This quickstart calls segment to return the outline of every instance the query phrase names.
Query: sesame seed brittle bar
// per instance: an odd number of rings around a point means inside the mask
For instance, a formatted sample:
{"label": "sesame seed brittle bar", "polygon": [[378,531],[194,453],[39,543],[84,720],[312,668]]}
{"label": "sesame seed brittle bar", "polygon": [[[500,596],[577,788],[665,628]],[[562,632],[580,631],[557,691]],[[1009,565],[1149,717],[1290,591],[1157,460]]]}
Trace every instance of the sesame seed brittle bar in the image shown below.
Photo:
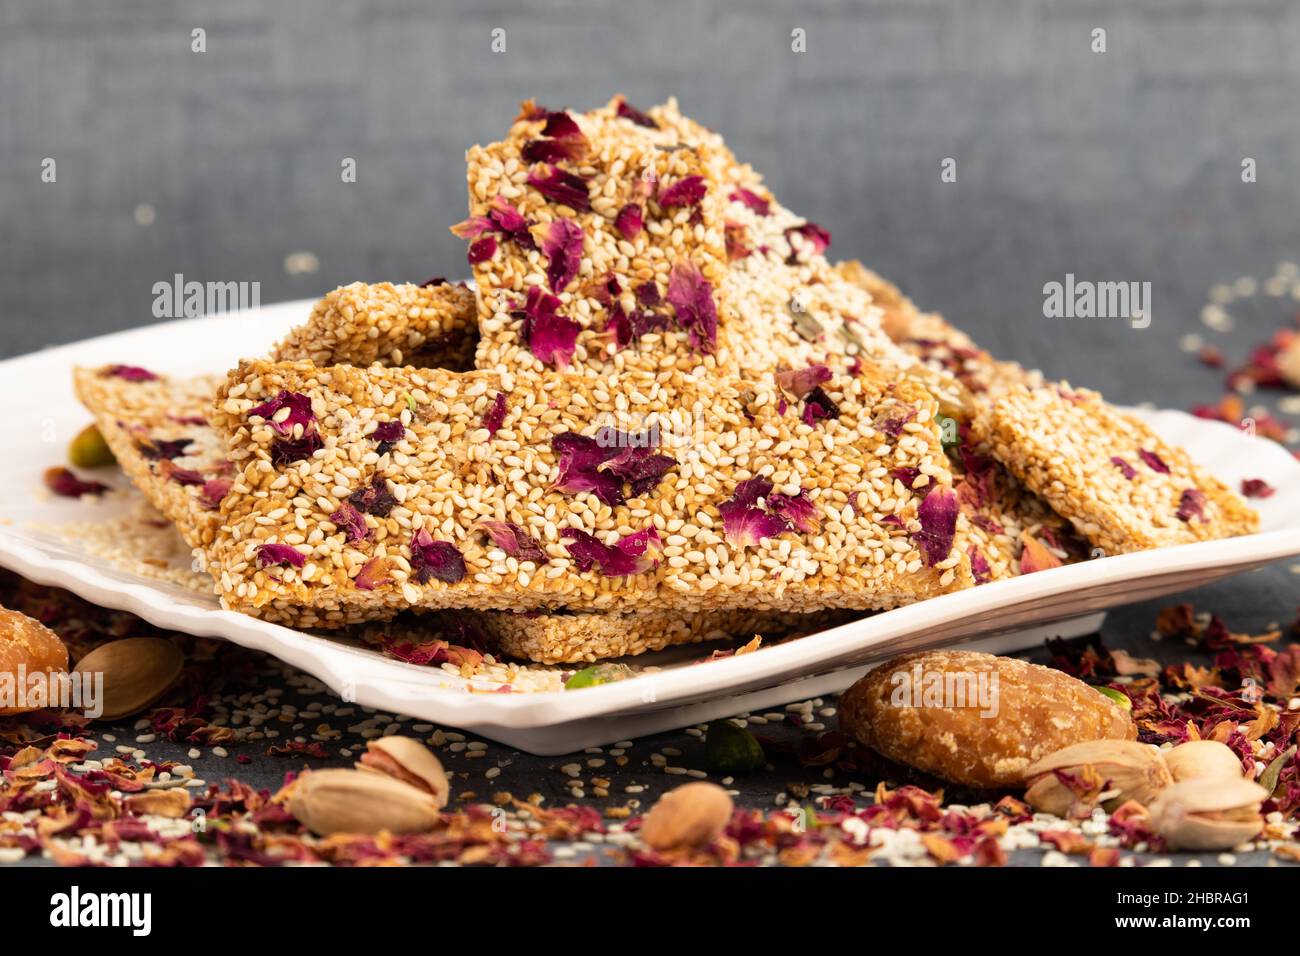
{"label": "sesame seed brittle bar", "polygon": [[975,430],[1013,474],[1074,524],[1075,528],[1093,544],[1112,554],[1254,533],[1258,528],[1258,515],[1228,487],[1195,464],[1184,450],[1164,443],[1146,423],[1105,403],[1098,393],[1060,383],[1031,388],[1021,383],[1005,390],[978,419]]}
{"label": "sesame seed brittle bar", "polygon": [[217,506],[230,486],[233,470],[226,460],[224,439],[207,423],[221,376],[202,376],[191,379],[175,379],[135,367],[112,365],[99,368],[74,368],[74,387],[79,400],[93,414],[97,426],[125,474],[172,523],[192,549],[210,545],[220,526]]}
{"label": "sesame seed brittle bar", "polygon": [[564,369],[599,377],[645,368],[680,377],[719,367],[718,354],[726,351],[726,305],[716,294],[727,268],[722,221],[723,195],[699,150],[667,148],[644,124],[620,115],[615,104],[583,114],[545,111],[528,101],[504,140],[467,151],[470,217],[452,230],[470,241],[469,255],[479,296],[479,369],[525,370]]}
{"label": "sesame seed brittle bar", "polygon": [[[882,383],[874,375],[840,376],[824,385],[839,414],[808,424],[788,410],[776,385],[727,381],[669,389],[651,372],[626,372],[611,386],[570,375],[530,376],[244,362],[222,389],[213,423],[226,434],[238,474],[221,510],[226,530],[212,550],[226,604],[276,620],[317,610],[319,626],[332,626],[410,608],[664,610],[887,608],[971,585],[953,491],[928,394],[913,382]],[[896,476],[914,470],[929,477],[920,488],[905,488]]]}
{"label": "sesame seed brittle bar", "polygon": [[470,241],[469,257],[480,292],[480,368],[531,369],[574,367],[604,377],[632,368],[654,370],[669,378],[715,371],[758,377],[783,369],[826,364],[842,371],[864,360],[901,369],[918,364],[883,333],[870,294],[835,271],[824,255],[830,234],[776,203],[751,167],[739,163],[719,136],[681,115],[674,100],[643,113],[616,97],[607,107],[585,113],[549,112],[528,102],[504,141],[469,150],[470,218],[452,230]]}
{"label": "sesame seed brittle bar", "polygon": [[[118,377],[113,367],[75,370],[77,394],[94,416],[124,472],[151,503],[180,531],[187,545],[198,549],[201,560],[221,525],[216,506],[230,484],[224,439],[207,423],[221,378],[213,375],[183,380],[137,370],[129,377]],[[674,645],[761,634],[771,637],[841,622],[846,616],[832,612],[809,615],[743,610],[692,614],[664,612],[630,613],[517,614],[506,612],[465,612],[502,653],[548,664],[592,661],[648,652]],[[190,473],[218,475],[201,485],[184,479]],[[158,458],[159,449],[183,452],[175,459]],[[425,627],[426,634],[437,633],[436,621]],[[302,617],[315,620],[315,612],[308,610]]]}
{"label": "sesame seed brittle bar", "polygon": [[1069,533],[1054,523],[1052,511],[1069,521],[1075,532],[1104,553],[1121,553],[1251,533],[1258,529],[1258,516],[1230,489],[1194,463],[1184,450],[1167,445],[1141,420],[1107,404],[1098,393],[1048,381],[1038,372],[996,359],[935,313],[922,313],[893,286],[857,262],[839,265],[841,273],[866,286],[887,308],[885,327],[896,341],[930,367],[959,379],[966,390],[967,404],[956,412],[970,425],[962,444],[974,455],[994,458],[999,468],[1024,486],[1015,510],[1022,522],[1042,521],[1048,532],[1037,536],[1050,554],[1034,549],[1029,561],[1035,570],[1079,546],[1068,544]]}
{"label": "sesame seed brittle bar", "polygon": [[272,353],[273,361],[310,361],[318,365],[348,364],[359,365],[381,364],[471,370],[478,339],[475,293],[464,285],[432,280],[424,285],[358,282],[333,290],[317,303],[307,321],[294,328]]}

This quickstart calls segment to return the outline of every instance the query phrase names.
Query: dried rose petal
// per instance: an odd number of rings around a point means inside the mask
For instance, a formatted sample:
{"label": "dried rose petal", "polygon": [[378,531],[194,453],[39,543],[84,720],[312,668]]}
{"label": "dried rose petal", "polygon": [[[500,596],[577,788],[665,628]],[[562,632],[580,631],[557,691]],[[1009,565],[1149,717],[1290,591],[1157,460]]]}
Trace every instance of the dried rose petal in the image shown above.
{"label": "dried rose petal", "polygon": [[[283,390],[272,399],[249,410],[248,416],[262,417],[272,429],[281,434],[293,433],[295,426],[301,425],[304,429],[315,421],[311,400],[308,396]],[[279,416],[280,412],[286,408],[290,411],[286,416]]]}
{"label": "dried rose petal", "polygon": [[77,477],[71,470],[61,467],[54,467],[47,470],[44,474],[44,482],[47,488],[54,494],[65,497],[78,498],[84,495],[98,495],[110,490],[108,485],[95,481],[85,481]]}
{"label": "dried rose petal", "polygon": [[[826,229],[812,222],[807,222],[801,226],[786,228],[785,235],[789,242],[793,236],[798,235],[802,241],[801,248],[806,249],[810,248],[813,255],[825,253],[831,243],[831,234]],[[792,248],[796,245],[792,240]]]}
{"label": "dried rose petal", "polygon": [[597,469],[609,471],[630,485],[633,495],[640,496],[648,493],[656,487],[664,475],[678,463],[670,455],[656,454],[650,446],[624,447],[616,454],[599,465]]}
{"label": "dried rose petal", "polygon": [[542,245],[542,252],[547,257],[548,263],[546,272],[552,291],[558,294],[562,293],[578,272],[582,257],[583,245],[583,233],[580,227],[571,220],[560,218],[550,224],[547,236]]}
{"label": "dried rose petal", "polygon": [[932,566],[944,560],[950,554],[955,533],[958,510],[957,496],[952,489],[935,486],[927,495],[918,508],[917,517],[921,525],[921,530],[913,535],[926,566]]}
{"label": "dried rose petal", "polygon": [[206,510],[217,510],[222,500],[230,490],[233,485],[233,480],[229,478],[215,478],[205,482],[198,497]]}
{"label": "dried rose petal", "polygon": [[784,518],[766,512],[758,506],[758,502],[767,498],[773,487],[771,482],[763,478],[751,478],[737,485],[731,498],[718,506],[719,513],[723,520],[724,539],[730,544],[739,548],[758,544],[762,539],[774,537],[784,532],[788,526]]}
{"label": "dried rose petal", "polygon": [[737,188],[727,197],[732,201],[738,201],[759,215],[765,216],[770,214],[770,200],[762,198],[750,190],[742,188]]}
{"label": "dried rose petal", "polygon": [[512,239],[522,248],[531,250],[536,248],[531,232],[531,225],[517,208],[501,196],[494,197],[488,216],[502,233]]}
{"label": "dried rose petal", "polygon": [[840,413],[839,407],[830,397],[821,386],[817,386],[806,396],[802,417],[803,422],[811,427],[819,420],[838,418]]}
{"label": "dried rose petal", "polygon": [[313,426],[299,439],[281,439],[272,443],[271,456],[273,464],[280,466],[309,458],[317,451],[323,448],[325,444]]}
{"label": "dried rose petal", "polygon": [[1243,479],[1240,486],[1242,495],[1249,498],[1266,498],[1270,497],[1275,493],[1276,489],[1271,486],[1263,479]]}
{"label": "dried rose petal", "polygon": [[542,136],[549,138],[529,141],[521,153],[527,163],[551,163],[563,160],[573,161],[581,159],[586,156],[589,146],[577,123],[569,113],[561,111],[547,114]]}
{"label": "dried rose petal", "polygon": [[616,506],[625,500],[623,490],[624,480],[619,476],[609,471],[602,471],[599,466],[617,453],[618,449],[604,446],[595,438],[574,432],[565,432],[552,438],[552,449],[559,459],[559,474],[552,489],[572,494],[591,492],[601,501],[611,506]]}
{"label": "dried rose petal", "polygon": [[1184,522],[1190,522],[1193,517],[1198,518],[1203,522],[1207,520],[1204,511],[1204,507],[1208,503],[1206,495],[1198,489],[1185,489],[1180,496],[1180,504],[1175,516]]}
{"label": "dried rose petal", "polygon": [[658,128],[658,124],[650,117],[646,114],[636,109],[627,103],[626,100],[620,99],[616,108],[616,116],[627,119],[638,125],[649,128]]}
{"label": "dried rose petal", "polygon": [[1124,477],[1131,481],[1136,477],[1137,471],[1124,458],[1117,456],[1111,456],[1110,462],[1119,468]]}
{"label": "dried rose petal", "polygon": [[530,286],[524,307],[513,314],[523,318],[523,336],[532,354],[542,362],[562,369],[567,367],[573,356],[581,326],[572,320],[557,313],[561,301],[538,286]]}
{"label": "dried rose petal", "polygon": [[523,561],[531,561],[544,564],[548,558],[540,543],[523,527],[509,522],[490,520],[480,520],[474,527],[483,531],[489,536],[493,543],[508,555]]}
{"label": "dried rose petal", "polygon": [[379,556],[368,560],[362,567],[354,581],[355,587],[362,590],[372,590],[392,582],[388,560]]}
{"label": "dried rose petal", "polygon": [[145,459],[156,460],[168,460],[185,456],[185,449],[195,441],[186,437],[177,439],[167,440],[148,439],[137,443],[137,449]]}
{"label": "dried rose petal", "polygon": [[371,535],[371,530],[367,525],[363,515],[351,503],[345,502],[334,512],[330,516],[330,521],[345,532],[347,543],[355,543],[366,539]]}
{"label": "dried rose petal", "polygon": [[701,175],[692,175],[684,177],[668,187],[661,189],[657,201],[662,208],[691,207],[698,205],[703,199],[707,192],[707,184]]}
{"label": "dried rose petal", "polygon": [[634,293],[637,303],[645,308],[655,308],[661,305],[663,300],[658,287],[652,279],[643,283],[635,288]]}
{"label": "dried rose petal", "polygon": [[694,264],[687,260],[680,260],[672,267],[666,296],[667,300],[674,308],[678,324],[689,333],[690,341],[695,348],[711,353],[716,349],[718,320],[711,285]]}
{"label": "dried rose petal", "polygon": [[486,216],[472,216],[450,227],[450,232],[459,238],[472,240],[477,239],[487,233],[497,229],[496,223]]}
{"label": "dried rose petal", "polygon": [[878,414],[872,424],[874,429],[895,438],[899,437],[903,433],[905,425],[914,419],[917,414],[917,409],[895,403]]}
{"label": "dried rose petal", "polygon": [[649,332],[664,330],[668,324],[667,318],[661,314],[648,311],[636,311],[630,314],[625,311],[620,303],[615,303],[606,317],[605,331],[612,334],[616,345],[619,350],[626,348]]}
{"label": "dried rose petal", "polygon": [[423,584],[433,579],[452,584],[459,582],[466,576],[467,572],[463,557],[457,547],[450,542],[434,540],[426,529],[420,529],[413,535],[411,543],[411,560],[412,576],[417,583]]}
{"label": "dried rose petal", "polygon": [[987,583],[992,577],[991,568],[986,558],[978,549],[971,547],[968,551],[973,576],[977,584]]}
{"label": "dried rose petal", "polygon": [[158,472],[165,478],[185,486],[203,486],[206,482],[205,476],[196,470],[181,468],[168,459],[162,459],[158,465]]}
{"label": "dried rose petal", "polygon": [[729,261],[738,261],[751,255],[753,251],[748,242],[748,231],[744,226],[727,220],[724,224],[724,239],[727,255]]}
{"label": "dried rose petal", "polygon": [[1020,571],[1023,575],[1062,566],[1062,561],[1042,543],[1026,532],[1022,532],[1020,537],[1023,547],[1020,560]]}
{"label": "dried rose petal", "polygon": [[159,376],[152,372],[141,367],[121,364],[114,364],[107,367],[103,373],[105,377],[114,377],[134,382],[142,382],[159,380]]}
{"label": "dried rose petal", "polygon": [[640,233],[643,227],[643,212],[640,206],[635,204],[628,204],[621,209],[614,220],[614,227],[625,240],[632,240]]}
{"label": "dried rose petal", "polygon": [[1170,474],[1170,469],[1156,453],[1143,449],[1139,449],[1137,453],[1140,459],[1150,468],[1157,473]]}
{"label": "dried rose petal", "polygon": [[910,489],[921,473],[918,467],[912,466],[901,466],[890,470],[890,477],[902,483],[904,487]]}
{"label": "dried rose petal", "polygon": [[438,276],[426,279],[420,286],[422,288],[434,288],[449,284],[445,277]]}
{"label": "dried rose petal", "polygon": [[306,556],[290,545],[275,543],[267,543],[260,546],[257,552],[256,561],[259,568],[288,565],[299,569],[303,568],[306,562]]}
{"label": "dried rose petal", "polygon": [[396,443],[404,438],[406,430],[402,422],[397,420],[381,422],[369,436],[377,442],[377,453],[382,456],[388,453]]}
{"label": "dried rose petal", "polygon": [[570,542],[566,548],[579,571],[586,572],[596,566],[604,577],[622,577],[646,572],[657,566],[662,547],[658,532],[652,525],[641,531],[625,536],[612,545],[607,545],[592,535],[576,529],[566,529],[561,539]]}
{"label": "dried rose petal", "polygon": [[578,212],[590,211],[589,189],[586,180],[552,165],[545,165],[545,174],[539,174],[535,169],[528,174],[527,182],[547,198]]}
{"label": "dried rose petal", "polygon": [[497,240],[492,235],[487,235],[471,243],[468,250],[467,257],[469,265],[476,265],[491,260],[497,251]]}
{"label": "dried rose petal", "polygon": [[349,496],[348,503],[361,512],[373,515],[379,518],[385,518],[397,504],[397,499],[389,490],[387,481],[382,475],[374,475],[369,485]]}
{"label": "dried rose petal", "polygon": [[797,399],[802,399],[817,386],[831,379],[833,372],[825,365],[816,364],[800,370],[780,369],[775,373],[775,379],[778,386]]}
{"label": "dried rose petal", "polygon": [[497,393],[493,400],[492,406],[484,416],[482,420],[482,427],[488,431],[489,437],[493,436],[503,425],[507,410],[506,400],[504,393]]}
{"label": "dried rose petal", "polygon": [[782,519],[804,533],[815,533],[820,527],[822,516],[808,497],[807,491],[801,489],[797,495],[772,494],[767,497],[767,507],[770,513]]}

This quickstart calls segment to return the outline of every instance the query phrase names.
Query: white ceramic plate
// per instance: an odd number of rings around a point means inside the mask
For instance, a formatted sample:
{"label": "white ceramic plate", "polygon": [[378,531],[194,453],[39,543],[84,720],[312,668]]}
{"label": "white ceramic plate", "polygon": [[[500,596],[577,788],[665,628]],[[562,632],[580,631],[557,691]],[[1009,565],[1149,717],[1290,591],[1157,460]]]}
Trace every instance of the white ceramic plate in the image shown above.
{"label": "white ceramic plate", "polygon": [[1283,447],[1173,410],[1141,413],[1167,440],[1180,445],[1234,488],[1242,478],[1263,478],[1278,490],[1272,498],[1256,502],[1264,530],[1258,535],[1099,559],[950,594],[745,655],[681,667],[683,653],[663,652],[657,673],[582,691],[535,694],[477,693],[445,672],[386,659],[378,653],[219,609],[215,599],[131,575],[68,540],[37,528],[109,516],[127,506],[111,497],[100,503],[51,498],[40,491],[43,469],[64,462],[67,442],[90,418],[73,396],[69,375],[74,364],[133,363],[177,376],[221,371],[243,357],[264,354],[289,327],[307,317],[311,302],[301,301],[219,316],[154,325],[0,362],[0,414],[5,440],[0,469],[0,564],[40,583],[64,587],[94,602],[134,613],[154,624],[199,636],[220,637],[273,654],[370,706],[457,727],[536,753],[555,754],[843,689],[868,665],[903,651],[981,638],[985,649],[1004,651],[1037,644],[1050,635],[1073,636],[1094,630],[1109,607],[1171,593],[1300,553],[1300,464]]}

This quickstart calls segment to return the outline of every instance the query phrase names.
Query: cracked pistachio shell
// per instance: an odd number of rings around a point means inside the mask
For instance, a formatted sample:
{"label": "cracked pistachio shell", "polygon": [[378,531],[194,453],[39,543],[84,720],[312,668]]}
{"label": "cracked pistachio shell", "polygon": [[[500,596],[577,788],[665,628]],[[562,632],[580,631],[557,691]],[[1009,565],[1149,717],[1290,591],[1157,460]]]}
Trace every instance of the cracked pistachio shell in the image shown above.
{"label": "cracked pistachio shell", "polygon": [[449,798],[450,784],[444,769],[437,757],[421,742],[413,738],[393,735],[372,740],[367,743],[367,751],[356,765],[361,770],[381,773],[417,788],[428,794],[439,809],[446,806]]}
{"label": "cracked pistachio shell", "polygon": [[381,831],[408,833],[429,831],[439,824],[441,816],[433,798],[422,790],[381,773],[335,768],[307,772],[295,784],[287,809],[295,818],[315,833],[322,836],[337,833],[375,834]]}
{"label": "cracked pistachio shell", "polygon": [[1055,772],[1078,773],[1090,766],[1108,783],[1108,791],[1120,791],[1115,796],[1121,801],[1134,800],[1144,805],[1149,805],[1163,789],[1174,782],[1160,750],[1152,746],[1127,740],[1099,740],[1072,745],[1052,753],[1033,764],[1027,772],[1029,783],[1026,793],[1026,802],[1041,812],[1064,815],[1075,802],[1075,794],[1057,777]]}
{"label": "cracked pistachio shell", "polygon": [[1262,787],[1241,777],[1203,777],[1176,783],[1164,790],[1150,808],[1151,825],[1171,849],[1196,850],[1227,850],[1254,838],[1264,828],[1259,806],[1269,796]]}
{"label": "cracked pistachio shell", "polygon": [[1225,744],[1212,740],[1197,740],[1179,745],[1165,752],[1165,758],[1176,781],[1181,782],[1187,780],[1206,777],[1242,777],[1244,773],[1243,765],[1235,753]]}

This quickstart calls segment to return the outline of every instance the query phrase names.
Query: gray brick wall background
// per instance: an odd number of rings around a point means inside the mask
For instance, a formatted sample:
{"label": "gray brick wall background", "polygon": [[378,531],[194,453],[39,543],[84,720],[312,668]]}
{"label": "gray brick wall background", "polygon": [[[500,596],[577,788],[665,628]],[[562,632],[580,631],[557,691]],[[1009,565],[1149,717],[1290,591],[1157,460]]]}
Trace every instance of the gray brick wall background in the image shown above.
{"label": "gray brick wall background", "polygon": [[[178,272],[197,281],[260,281],[263,302],[316,295],[344,282],[464,274],[464,244],[446,231],[465,214],[463,149],[502,133],[523,97],[586,109],[621,91],[647,105],[672,94],[764,172],[782,201],[832,230],[838,255],[860,257],[903,285],[922,305],[941,310],[995,351],[1105,389],[1117,399],[1181,406],[1217,396],[1217,380],[1176,351],[1179,336],[1200,329],[1199,311],[1210,285],[1300,258],[1300,131],[1295,122],[1300,80],[1300,5],[1277,0],[1085,0],[1071,4],[926,0],[867,3],[694,0],[623,4],[581,0],[544,3],[196,0],[0,0],[0,357],[151,321],[152,285]],[[1155,292],[1152,328],[1136,331],[1115,320],[1049,320],[1042,317],[1042,285],[1069,272],[1082,278],[1151,281]],[[1271,300],[1241,315],[1238,347],[1265,336],[1296,304]],[[284,259],[302,251],[317,257],[317,271],[291,276]],[[1240,182],[1243,156],[1258,160],[1258,183]],[[357,159],[358,182],[340,182],[342,158]],[[943,157],[957,159],[957,183],[939,181]],[[1106,28],[1108,52],[1090,52],[1092,28]],[[791,29],[805,29],[808,53],[791,53]],[[57,160],[57,183],[41,182],[42,158]],[[507,53],[489,51],[494,27],[506,29]],[[207,52],[191,52],[191,29],[207,32]],[[152,224],[135,221],[139,204],[153,207]]]}

